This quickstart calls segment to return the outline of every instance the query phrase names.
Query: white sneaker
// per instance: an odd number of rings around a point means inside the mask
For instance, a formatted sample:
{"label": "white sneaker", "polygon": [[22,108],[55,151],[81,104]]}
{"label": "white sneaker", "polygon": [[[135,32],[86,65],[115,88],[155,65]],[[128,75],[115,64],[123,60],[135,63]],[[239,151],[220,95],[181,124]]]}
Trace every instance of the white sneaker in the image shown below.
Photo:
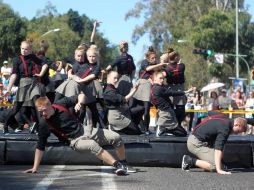
{"label": "white sneaker", "polygon": [[137,173],[137,169],[134,168],[130,166],[126,165],[124,165],[126,169],[127,173]]}
{"label": "white sneaker", "polygon": [[17,133],[23,132],[22,131],[22,129],[18,128],[16,128],[14,132]]}
{"label": "white sneaker", "polygon": [[164,132],[165,134],[165,128],[163,128],[160,126],[158,126],[156,130],[156,137],[160,137]]}

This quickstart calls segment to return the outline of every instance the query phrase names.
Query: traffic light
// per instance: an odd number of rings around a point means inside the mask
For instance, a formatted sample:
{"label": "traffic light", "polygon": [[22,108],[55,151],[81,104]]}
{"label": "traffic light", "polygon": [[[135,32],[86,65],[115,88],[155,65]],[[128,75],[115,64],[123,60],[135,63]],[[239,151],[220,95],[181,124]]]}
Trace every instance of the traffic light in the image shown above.
{"label": "traffic light", "polygon": [[212,50],[208,49],[193,49],[193,54],[199,54],[209,56],[213,55],[214,53]]}
{"label": "traffic light", "polygon": [[207,50],[206,51],[207,55],[209,56],[213,55],[213,51],[209,49]]}

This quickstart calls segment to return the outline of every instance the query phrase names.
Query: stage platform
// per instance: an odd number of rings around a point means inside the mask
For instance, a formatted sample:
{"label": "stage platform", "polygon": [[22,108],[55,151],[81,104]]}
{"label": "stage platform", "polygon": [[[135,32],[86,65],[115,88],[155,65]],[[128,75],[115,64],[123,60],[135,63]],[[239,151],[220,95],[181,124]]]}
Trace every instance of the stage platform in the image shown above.
{"label": "stage platform", "polygon": [[[133,136],[122,135],[126,149],[126,156],[129,163],[136,166],[159,166],[180,167],[183,154],[189,154],[186,145],[187,137],[182,137],[166,136],[158,138],[153,134],[149,135]],[[0,132],[0,164],[32,164],[37,141],[37,135],[25,133],[4,135]],[[225,148],[224,157],[224,161],[228,167],[235,168],[250,168],[254,166],[254,135],[248,135],[246,136],[230,136]],[[81,154],[72,150],[71,148],[57,141],[56,137],[50,136],[49,142],[42,160],[42,164],[73,164],[100,165],[103,163],[88,152],[85,154]],[[103,147],[114,155],[114,151],[111,146]]]}

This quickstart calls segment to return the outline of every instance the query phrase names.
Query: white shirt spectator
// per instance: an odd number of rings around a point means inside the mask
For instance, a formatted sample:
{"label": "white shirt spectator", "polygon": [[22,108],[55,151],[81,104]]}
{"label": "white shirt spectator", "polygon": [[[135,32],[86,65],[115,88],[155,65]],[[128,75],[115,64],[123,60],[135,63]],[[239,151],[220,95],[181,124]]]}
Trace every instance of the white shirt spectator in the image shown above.
{"label": "white shirt spectator", "polygon": [[13,69],[8,66],[8,61],[4,61],[3,64],[2,68],[1,66],[1,71],[2,75],[11,75],[12,70]]}
{"label": "white shirt spectator", "polygon": [[223,89],[221,93],[222,93],[218,98],[218,102],[220,107],[223,109],[228,109],[228,107],[232,104],[232,100],[231,98],[227,96],[227,91]]}

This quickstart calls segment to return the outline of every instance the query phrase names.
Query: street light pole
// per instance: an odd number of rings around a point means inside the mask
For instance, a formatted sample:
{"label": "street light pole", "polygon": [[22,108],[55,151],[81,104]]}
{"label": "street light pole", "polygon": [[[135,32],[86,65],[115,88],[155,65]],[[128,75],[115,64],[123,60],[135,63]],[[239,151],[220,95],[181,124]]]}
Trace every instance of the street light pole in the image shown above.
{"label": "street light pole", "polygon": [[[234,56],[240,58],[243,62],[244,60],[244,62],[246,65],[248,72],[247,77],[248,75],[248,84],[251,85],[250,80],[250,68],[249,64],[244,57],[247,57],[247,55],[239,55],[238,53],[238,56],[234,54],[225,54],[223,55],[230,56]],[[238,77],[240,76],[236,77],[236,79],[240,78]]]}
{"label": "street light pole", "polygon": [[41,35],[41,37],[45,36],[52,32],[56,32],[60,31],[60,28],[58,28],[50,30],[45,33]]}
{"label": "street light pole", "polygon": [[236,7],[235,5],[236,13],[236,78],[239,78],[239,45],[238,30],[238,0],[236,0]]}

